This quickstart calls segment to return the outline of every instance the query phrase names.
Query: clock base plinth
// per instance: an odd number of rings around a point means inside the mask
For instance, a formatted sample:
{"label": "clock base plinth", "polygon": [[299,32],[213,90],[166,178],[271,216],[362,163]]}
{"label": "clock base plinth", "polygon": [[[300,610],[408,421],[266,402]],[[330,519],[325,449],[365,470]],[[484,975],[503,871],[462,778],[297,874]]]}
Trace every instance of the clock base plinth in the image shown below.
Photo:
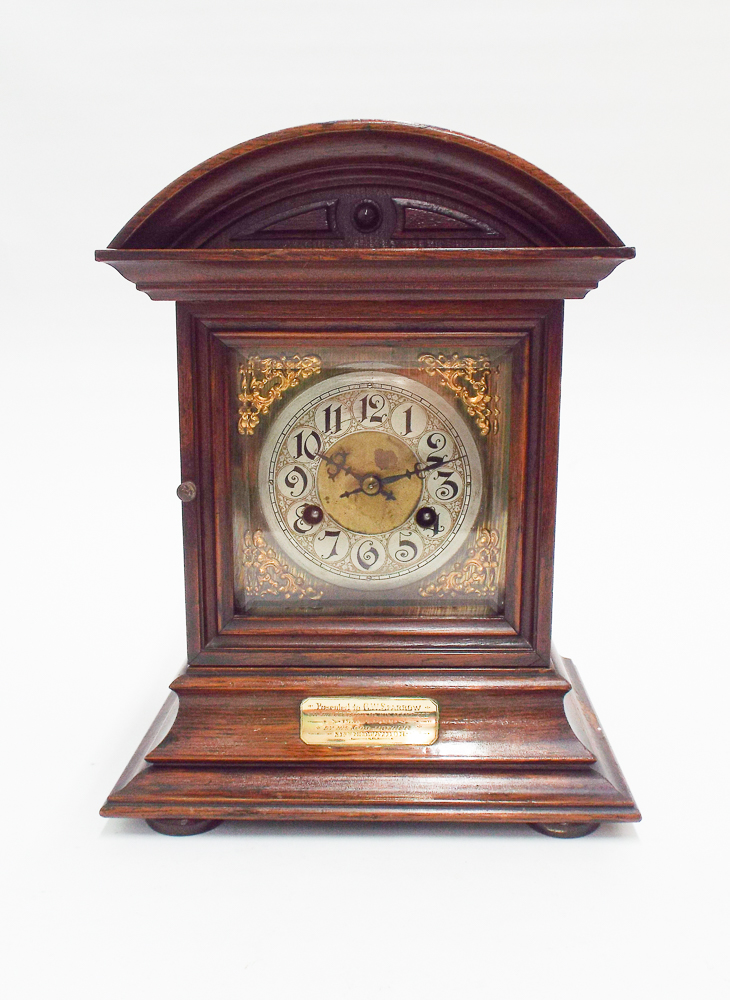
{"label": "clock base plinth", "polygon": [[[176,696],[170,698],[100,813],[106,817],[141,817],[162,833],[200,832],[223,820],[241,820],[529,823],[547,835],[566,837],[587,835],[601,822],[637,822],[641,817],[573,665],[554,652],[552,671],[533,685],[533,693],[510,694],[516,705],[525,699],[534,706],[531,738],[526,728],[522,755],[512,749],[510,758],[479,757],[476,745],[462,761],[453,758],[372,759],[379,748],[367,747],[369,759],[342,760],[338,748],[318,748],[312,760],[245,762],[177,759],[169,751],[176,739],[162,739],[176,713]],[[545,731],[556,727],[555,707],[544,694],[551,676],[555,703],[565,706],[562,759],[555,747],[539,759]],[[190,717],[182,729],[181,744],[191,754]],[[508,730],[520,722],[518,714],[505,720]],[[430,690],[426,677],[422,688]]]}

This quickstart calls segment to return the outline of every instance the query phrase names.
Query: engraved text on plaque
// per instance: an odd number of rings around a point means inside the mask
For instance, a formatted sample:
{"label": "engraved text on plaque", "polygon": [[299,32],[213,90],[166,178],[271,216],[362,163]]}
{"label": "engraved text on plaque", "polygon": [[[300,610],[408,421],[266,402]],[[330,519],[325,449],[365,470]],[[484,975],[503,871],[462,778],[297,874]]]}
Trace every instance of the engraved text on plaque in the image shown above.
{"label": "engraved text on plaque", "polygon": [[434,700],[426,698],[366,698],[362,697],[324,698],[311,697],[302,701],[300,708],[300,735],[303,742],[312,745],[430,745],[438,739],[438,705]]}

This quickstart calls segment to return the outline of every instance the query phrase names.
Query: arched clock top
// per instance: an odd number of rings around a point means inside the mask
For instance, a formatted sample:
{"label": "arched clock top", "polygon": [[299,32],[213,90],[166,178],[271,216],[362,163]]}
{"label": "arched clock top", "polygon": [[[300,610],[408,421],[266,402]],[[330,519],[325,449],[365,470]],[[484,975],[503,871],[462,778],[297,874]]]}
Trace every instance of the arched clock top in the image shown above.
{"label": "arched clock top", "polygon": [[619,248],[625,246],[608,225],[583,201],[542,170],[496,146],[449,130],[381,121],[344,121],[304,126],[272,133],[232,147],[187,172],[159,193],[133,217],[108,246],[115,250],[347,249],[512,248]]}

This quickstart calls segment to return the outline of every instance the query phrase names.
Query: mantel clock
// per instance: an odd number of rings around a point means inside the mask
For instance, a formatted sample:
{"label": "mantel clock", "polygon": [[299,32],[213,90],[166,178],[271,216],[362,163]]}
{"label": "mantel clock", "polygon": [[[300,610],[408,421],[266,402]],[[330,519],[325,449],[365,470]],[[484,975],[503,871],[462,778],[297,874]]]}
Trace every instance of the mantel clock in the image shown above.
{"label": "mantel clock", "polygon": [[139,816],[166,834],[199,832],[225,819],[337,819],[527,822],[552,835],[581,836],[602,821],[636,821],[640,816],[570,661],[551,649],[551,605],[563,299],[582,297],[633,253],[586,204],[540,170],[501,149],[457,133],[386,122],[352,121],[302,127],[243,143],[196,167],[152,199],[98,255],[153,298],[177,302],[184,537],[189,663],[154,726],[101,812],[106,816]]}

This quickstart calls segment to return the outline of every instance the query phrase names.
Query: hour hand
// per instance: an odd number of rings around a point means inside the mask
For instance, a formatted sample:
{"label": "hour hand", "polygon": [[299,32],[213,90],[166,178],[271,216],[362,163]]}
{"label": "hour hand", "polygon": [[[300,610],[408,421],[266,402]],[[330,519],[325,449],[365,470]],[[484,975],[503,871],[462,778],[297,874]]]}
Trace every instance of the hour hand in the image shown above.
{"label": "hour hand", "polygon": [[361,492],[369,496],[374,496],[380,494],[384,495],[386,500],[396,500],[395,496],[392,491],[383,488],[384,480],[373,474],[368,474],[358,478],[360,482],[360,486],[352,490],[343,492],[339,498],[346,498]]}
{"label": "hour hand", "polygon": [[324,460],[327,466],[327,473],[330,479],[334,480],[341,471],[350,475],[360,483],[364,477],[355,472],[352,468],[347,465],[347,454],[343,451],[338,451],[330,456],[326,454],[319,453],[319,457]]}

